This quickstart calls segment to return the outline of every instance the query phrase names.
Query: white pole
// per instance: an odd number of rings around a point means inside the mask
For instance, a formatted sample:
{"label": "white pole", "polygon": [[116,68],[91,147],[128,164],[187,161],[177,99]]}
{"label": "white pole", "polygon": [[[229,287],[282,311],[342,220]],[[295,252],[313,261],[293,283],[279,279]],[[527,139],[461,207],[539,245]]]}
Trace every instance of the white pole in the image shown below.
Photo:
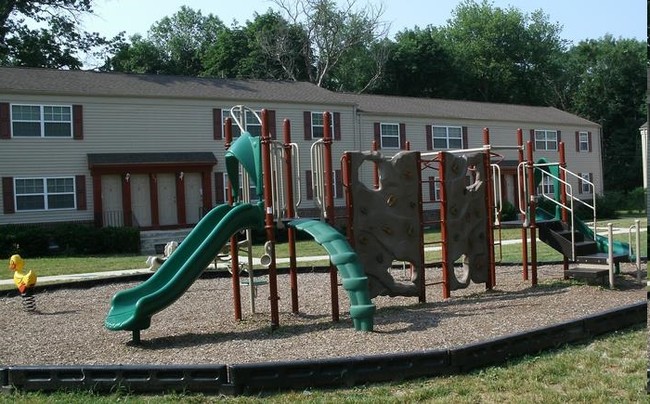
{"label": "white pole", "polygon": [[610,289],[614,289],[614,273],[613,250],[613,225],[611,222],[607,224],[608,230],[608,255],[609,275],[609,279]]}
{"label": "white pole", "polygon": [[636,218],[635,222],[636,230],[636,258],[637,278],[637,282],[641,282],[641,261],[640,238],[640,220]]}

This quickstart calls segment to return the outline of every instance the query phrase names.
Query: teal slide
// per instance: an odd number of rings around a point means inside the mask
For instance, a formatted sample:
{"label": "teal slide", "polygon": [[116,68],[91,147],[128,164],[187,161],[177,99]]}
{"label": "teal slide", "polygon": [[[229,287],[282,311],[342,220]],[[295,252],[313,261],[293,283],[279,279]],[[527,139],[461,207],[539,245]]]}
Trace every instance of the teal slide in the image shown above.
{"label": "teal slide", "polygon": [[356,252],[352,248],[343,235],[329,225],[321,221],[306,219],[292,220],[288,225],[306,232],[312,236],[316,242],[323,246],[329,254],[332,264],[337,267],[341,276],[344,289],[348,292],[350,303],[350,314],[356,331],[372,331],[375,306],[369,298],[368,279],[360,263]]}
{"label": "teal slide", "polygon": [[263,210],[261,205],[241,204],[236,206],[221,205],[214,208],[201,220],[157,271],[146,281],[136,287],[118,292],[114,295],[109,312],[105,320],[105,327],[110,330],[129,330],[134,332],[134,340],[139,339],[139,331],[150,326],[151,317],[176,301],[192,284],[201,274],[233,234],[246,228],[263,226]]}

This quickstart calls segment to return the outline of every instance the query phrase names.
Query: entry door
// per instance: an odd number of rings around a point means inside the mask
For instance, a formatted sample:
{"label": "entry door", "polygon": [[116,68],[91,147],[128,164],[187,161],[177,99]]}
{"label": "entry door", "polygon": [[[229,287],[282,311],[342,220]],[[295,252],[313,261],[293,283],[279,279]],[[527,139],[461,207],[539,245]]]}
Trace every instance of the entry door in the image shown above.
{"label": "entry door", "polygon": [[176,189],[176,181],[174,173],[168,174],[158,174],[157,177],[158,202],[159,214],[159,223],[161,226],[178,224],[177,212]]}
{"label": "entry door", "polygon": [[101,177],[102,196],[102,206],[103,224],[107,227],[120,227],[124,225],[123,217],[122,194],[122,177],[119,175],[105,175]]}
{"label": "entry door", "polygon": [[198,222],[200,218],[200,210],[202,206],[202,192],[201,173],[187,173],[184,177],[186,212],[186,224],[194,224]]}
{"label": "entry door", "polygon": [[131,189],[132,210],[139,227],[148,227],[152,225],[151,208],[151,199],[149,175],[147,174],[138,174],[136,175],[131,175],[130,181]]}

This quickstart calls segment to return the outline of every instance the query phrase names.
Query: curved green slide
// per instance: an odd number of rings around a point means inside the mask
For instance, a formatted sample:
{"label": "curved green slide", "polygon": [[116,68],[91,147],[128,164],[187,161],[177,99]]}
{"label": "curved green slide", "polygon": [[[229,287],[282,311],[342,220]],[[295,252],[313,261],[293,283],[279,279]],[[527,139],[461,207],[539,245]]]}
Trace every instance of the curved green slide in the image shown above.
{"label": "curved green slide", "polygon": [[105,320],[105,327],[110,330],[129,330],[134,332],[134,340],[139,339],[139,331],[150,326],[151,317],[176,301],[200,275],[233,234],[245,228],[263,226],[263,210],[260,205],[248,204],[241,204],[236,206],[220,205],[208,212],[188,235],[173,253],[149,279],[136,287],[118,292],[113,296],[110,309]]}
{"label": "curved green slide", "polygon": [[335,229],[324,222],[308,219],[292,220],[288,225],[306,232],[312,236],[316,242],[323,246],[329,254],[331,262],[337,267],[341,276],[344,289],[348,292],[350,303],[350,314],[356,331],[373,331],[373,317],[375,310],[375,306],[369,299],[368,280],[355,252],[345,238]]}
{"label": "curved green slide", "polygon": [[[609,242],[607,237],[599,234],[594,234],[593,229],[580,219],[574,215],[574,221],[575,229],[580,233],[584,235],[589,239],[593,240],[597,243],[598,253],[609,253]],[[536,168],[534,174],[535,184],[536,188],[542,181],[542,175],[541,171],[546,171],[556,178],[560,178],[559,164]],[[536,220],[561,220],[561,207],[557,205],[554,214],[538,207],[536,210]],[[622,255],[629,256],[631,251],[628,243],[617,241],[613,241],[612,252],[616,255]],[[556,201],[560,201],[560,185],[559,180],[552,178],[554,187],[554,197]],[[536,163],[544,164],[548,163],[546,159],[541,158]],[[635,257],[630,256],[633,260]]]}

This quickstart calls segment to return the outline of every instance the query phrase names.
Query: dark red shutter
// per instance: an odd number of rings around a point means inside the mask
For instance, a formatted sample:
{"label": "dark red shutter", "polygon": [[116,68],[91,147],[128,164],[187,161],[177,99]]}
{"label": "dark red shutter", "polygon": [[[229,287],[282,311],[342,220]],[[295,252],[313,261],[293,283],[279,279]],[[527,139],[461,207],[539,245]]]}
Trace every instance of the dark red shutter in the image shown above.
{"label": "dark red shutter", "polygon": [[277,139],[276,120],[276,111],[274,110],[269,110],[267,111],[268,119],[269,131],[272,139]]}
{"label": "dark red shutter", "polygon": [[304,111],[303,113],[304,129],[304,139],[307,140],[312,140],[312,129],[311,112],[309,111]]}
{"label": "dark red shutter", "polygon": [[224,177],[223,172],[214,172],[215,184],[215,189],[216,203],[224,203],[225,201],[224,188]]}
{"label": "dark red shutter", "polygon": [[308,200],[312,200],[313,198],[312,174],[311,170],[306,170],[305,173],[306,194]]}
{"label": "dark red shutter", "polygon": [[582,194],[583,192],[583,186],[582,173],[578,173],[578,190],[579,194]]}
{"label": "dark red shutter", "polygon": [[400,123],[399,126],[399,133],[400,149],[402,150],[406,150],[406,126],[404,123]]}
{"label": "dark red shutter", "polygon": [[426,140],[426,144],[427,150],[433,150],[432,128],[432,126],[431,125],[427,125],[425,126]]}
{"label": "dark red shutter", "polygon": [[215,140],[219,140],[223,138],[223,129],[222,114],[222,110],[218,108],[214,108],[213,111],[213,139]]}
{"label": "dark red shutter", "polygon": [[15,213],[14,196],[13,177],[2,177],[2,187],[4,214],[10,214]]}
{"label": "dark red shutter", "polygon": [[334,131],[334,140],[341,140],[341,132],[340,113],[338,112],[334,112],[333,115],[334,123],[333,127]]}
{"label": "dark red shutter", "polygon": [[468,128],[465,126],[463,126],[462,129],[462,148],[468,148]]}
{"label": "dark red shutter", "polygon": [[84,138],[83,127],[83,109],[82,105],[73,105],[73,138],[77,140],[81,140]]}
{"label": "dark red shutter", "polygon": [[559,144],[561,141],[561,131],[559,130],[557,130],[557,140],[556,149],[559,150]]}
{"label": "dark red shutter", "polygon": [[579,153],[580,151],[580,135],[579,131],[576,131],[575,134],[575,140],[576,152]]}
{"label": "dark red shutter", "polygon": [[86,179],[85,175],[76,175],[75,178],[76,198],[77,206],[77,210],[87,210],[86,184]]}
{"label": "dark red shutter", "polygon": [[591,152],[592,152],[592,133],[590,130],[588,133],[588,151]]}
{"label": "dark red shutter", "polygon": [[535,131],[534,129],[530,129],[530,139],[532,147],[533,152],[534,151],[536,150],[535,141]]}
{"label": "dark red shutter", "polygon": [[380,150],[381,148],[381,133],[380,124],[379,122],[375,122],[374,125],[374,142],[375,140],[377,150]]}
{"label": "dark red shutter", "polygon": [[10,111],[10,107],[9,103],[0,103],[0,139],[11,139],[11,132]]}
{"label": "dark red shutter", "polygon": [[435,177],[431,176],[429,178],[429,193],[430,201],[435,201]]}
{"label": "dark red shutter", "polygon": [[341,174],[341,170],[335,170],[335,185],[334,183],[335,189],[335,194],[337,199],[343,198],[342,179]]}

